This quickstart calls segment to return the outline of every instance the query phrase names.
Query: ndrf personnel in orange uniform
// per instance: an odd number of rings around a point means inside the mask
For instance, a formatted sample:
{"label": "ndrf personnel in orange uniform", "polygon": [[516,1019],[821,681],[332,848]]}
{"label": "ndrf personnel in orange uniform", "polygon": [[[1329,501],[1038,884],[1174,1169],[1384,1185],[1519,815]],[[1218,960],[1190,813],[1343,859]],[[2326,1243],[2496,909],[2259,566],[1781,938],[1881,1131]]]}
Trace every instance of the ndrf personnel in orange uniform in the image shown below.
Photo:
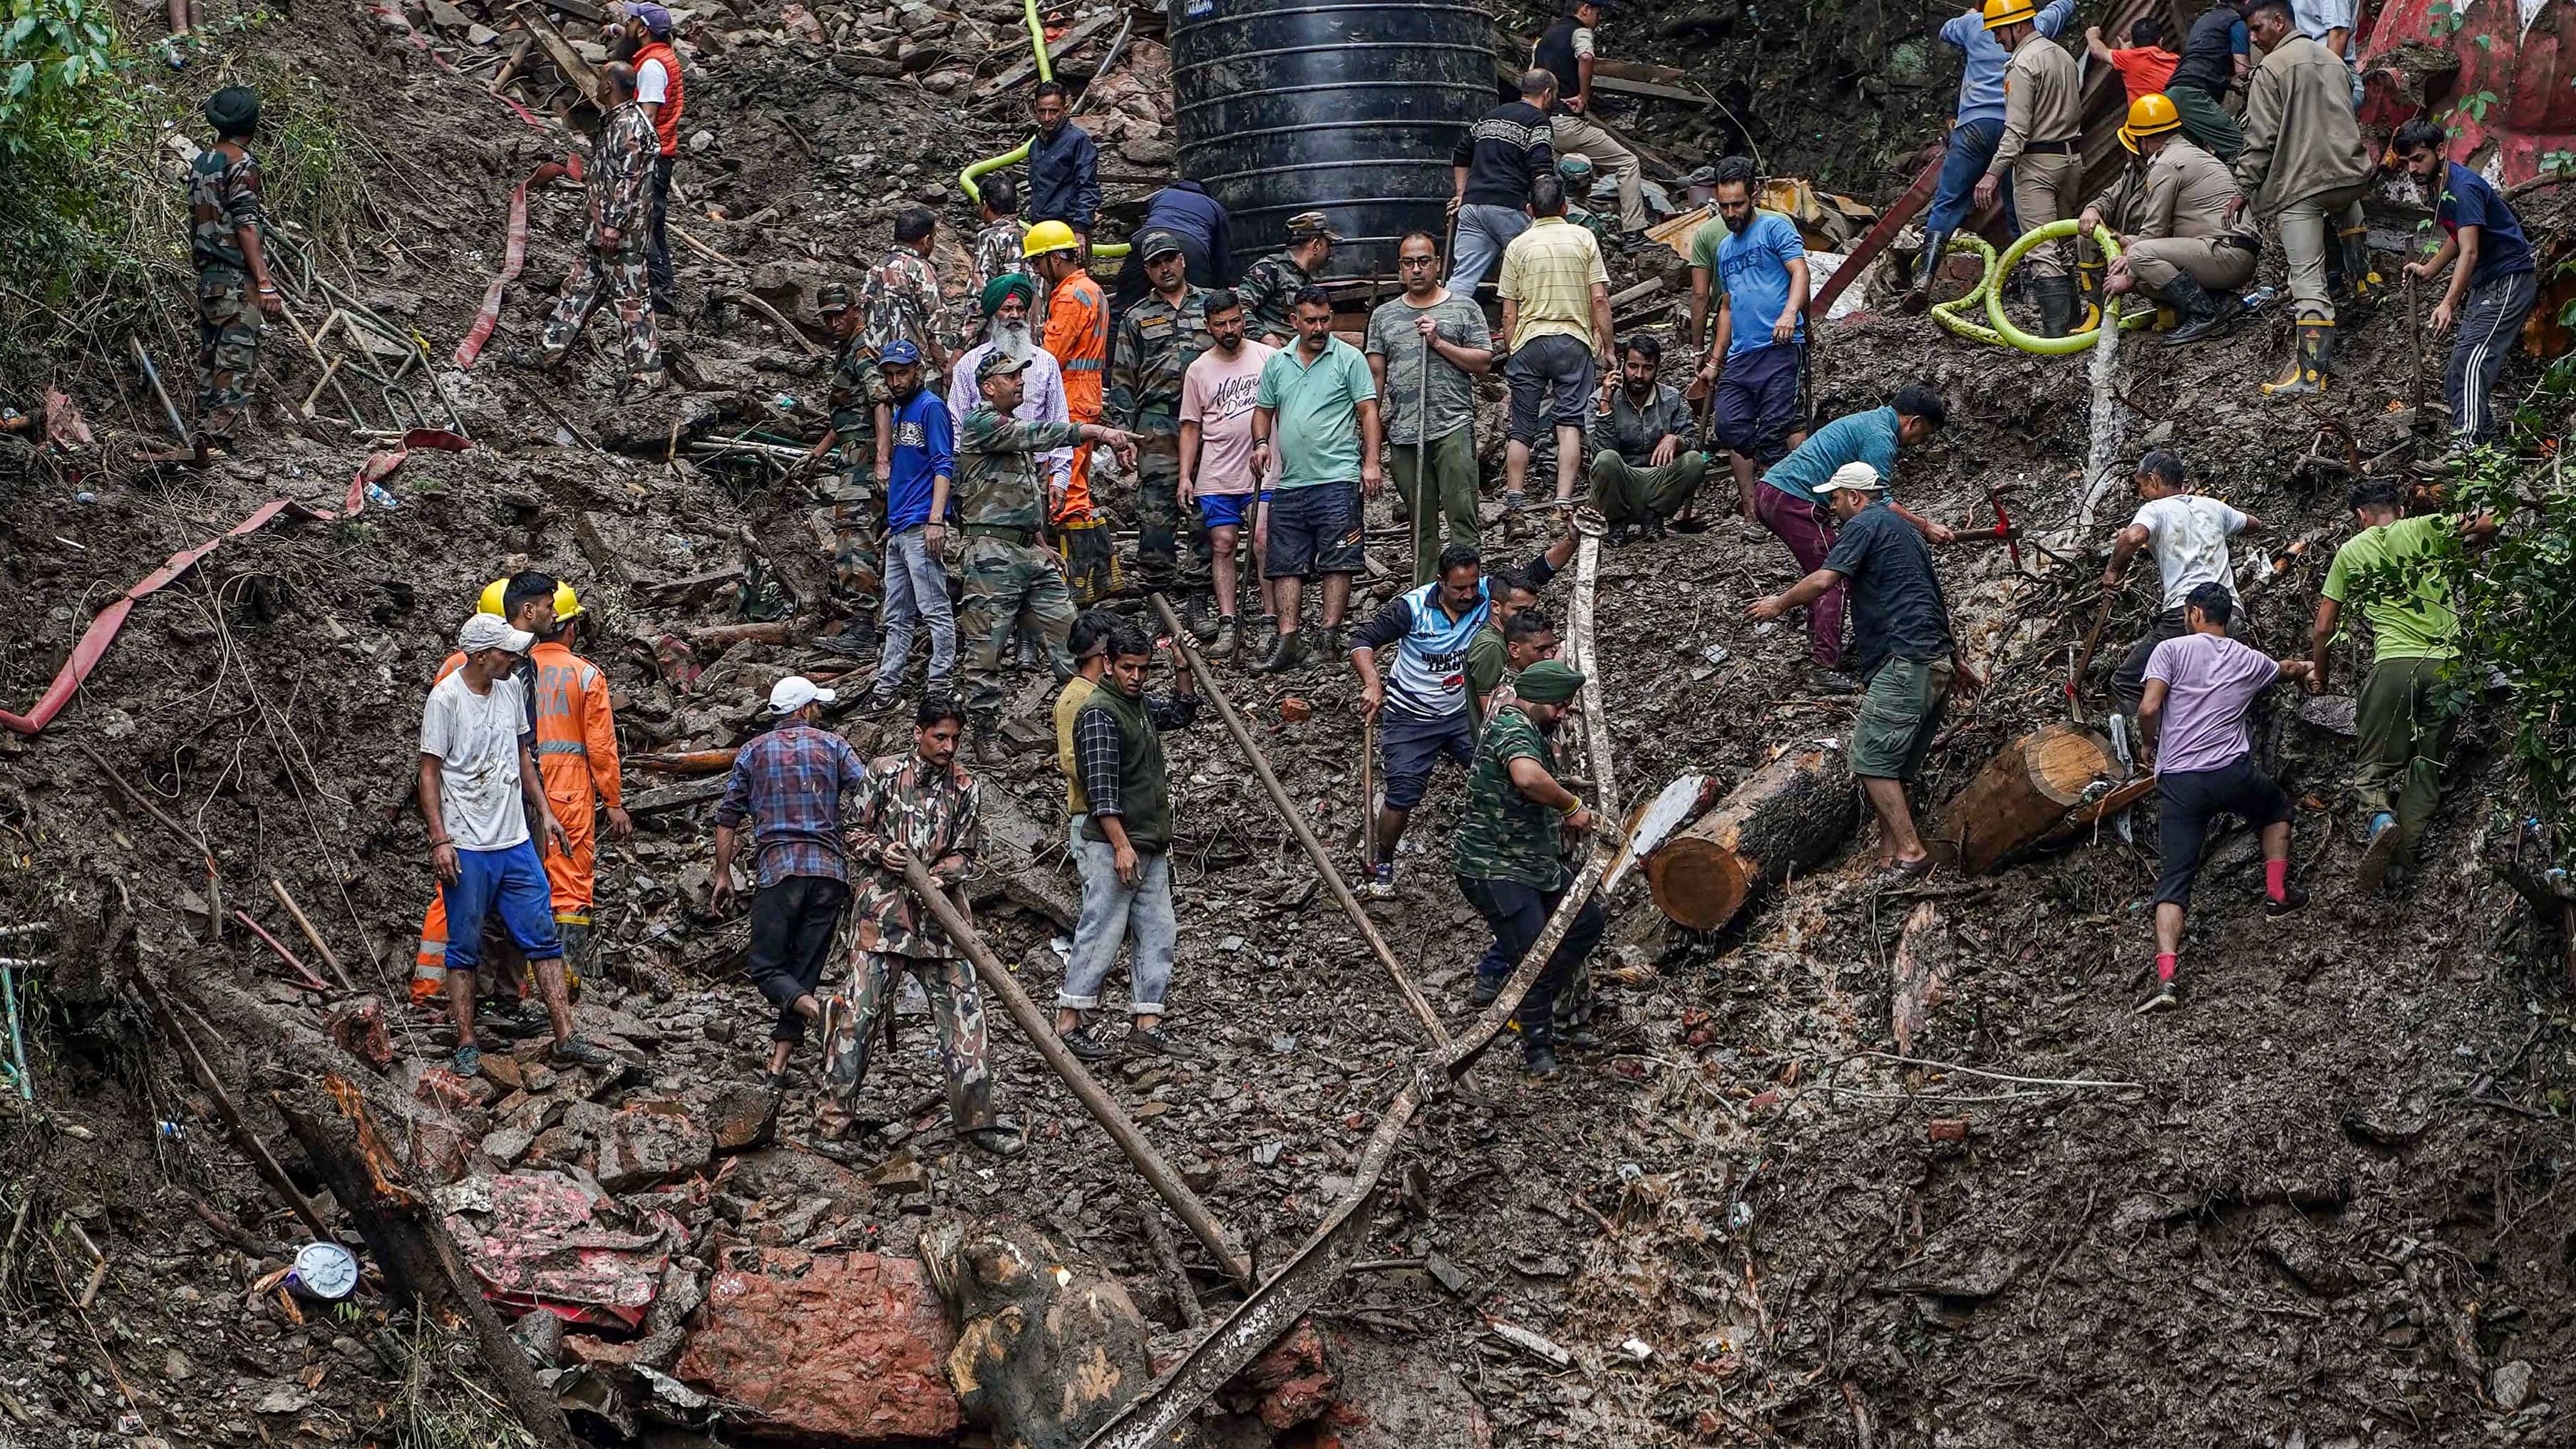
{"label": "ndrf personnel in orange uniform", "polygon": [[[1069,420],[1077,426],[1102,422],[1111,325],[1104,293],[1084,269],[1081,239],[1062,221],[1043,221],[1030,228],[1023,242],[1023,256],[1046,285],[1049,309],[1040,345],[1058,362],[1062,374]],[[1050,500],[1049,517],[1059,536],[1071,592],[1077,607],[1087,607],[1118,588],[1115,560],[1107,519],[1092,500],[1089,476],[1090,446],[1075,447],[1070,480],[1061,497]]]}
{"label": "ndrf personnel in orange uniform", "polygon": [[[620,766],[608,685],[604,672],[572,650],[585,615],[572,588],[540,574],[525,573],[487,585],[478,606],[540,636],[523,666],[529,683],[531,748],[550,804],[572,848],[543,855],[558,934],[572,981],[587,967],[591,934],[597,835],[593,800],[607,811],[609,839],[623,840],[631,833],[633,823],[621,805]],[[447,926],[443,897],[434,900],[424,921],[412,990],[414,1000],[434,1000],[443,989]],[[442,663],[437,680],[463,666],[464,656],[456,653]]]}

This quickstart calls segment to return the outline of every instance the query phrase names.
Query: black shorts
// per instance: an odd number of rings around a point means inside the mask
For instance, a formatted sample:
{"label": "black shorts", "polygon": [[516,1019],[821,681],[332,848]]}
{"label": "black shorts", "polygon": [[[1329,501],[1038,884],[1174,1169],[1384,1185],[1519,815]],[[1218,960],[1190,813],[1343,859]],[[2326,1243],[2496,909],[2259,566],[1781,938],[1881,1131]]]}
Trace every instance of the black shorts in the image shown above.
{"label": "black shorts", "polygon": [[2208,823],[2219,814],[2234,814],[2257,829],[2290,819],[2293,805],[2277,782],[2248,755],[2218,769],[2160,774],[2160,875],[2155,902],[2187,906],[2201,857]]}
{"label": "black shorts", "polygon": [[1464,768],[1474,763],[1474,738],[1465,710],[1443,717],[1424,717],[1390,707],[1381,716],[1379,735],[1381,762],[1385,777],[1385,806],[1407,811],[1419,804],[1440,758],[1445,755]]}
{"label": "black shorts", "polygon": [[1585,427],[1598,389],[1599,373],[1592,351],[1584,342],[1565,334],[1551,334],[1534,339],[1511,354],[1505,368],[1510,394],[1509,438],[1525,445],[1534,444],[1549,427]]}
{"label": "black shorts", "polygon": [[1265,572],[1269,578],[1309,578],[1319,574],[1354,574],[1365,568],[1363,521],[1357,481],[1277,488],[1270,497]]}

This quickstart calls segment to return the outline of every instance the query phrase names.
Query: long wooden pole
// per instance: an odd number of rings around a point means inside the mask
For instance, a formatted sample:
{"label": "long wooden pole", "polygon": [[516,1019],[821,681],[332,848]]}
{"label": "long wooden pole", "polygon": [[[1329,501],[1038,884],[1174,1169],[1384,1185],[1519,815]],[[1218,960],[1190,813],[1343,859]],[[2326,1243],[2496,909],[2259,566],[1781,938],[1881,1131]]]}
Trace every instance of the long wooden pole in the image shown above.
{"label": "long wooden pole", "polygon": [[1232,1244],[1216,1219],[1147,1141],[1142,1132],[1058,1038],[1047,1018],[918,861],[907,858],[903,871],[904,885],[924,904],[971,963],[985,988],[1000,997],[1007,1013],[1041,1056],[1112,1138],[1143,1178],[1172,1208],[1238,1284],[1250,1289],[1254,1282],[1250,1260]]}
{"label": "long wooden pole", "polygon": [[335,953],[312,924],[278,877],[272,877],[271,884],[276,897],[344,990],[356,991]]}
{"label": "long wooden pole", "polygon": [[1242,720],[1196,652],[1170,604],[1158,591],[1148,596],[1163,625],[1192,671],[1202,695],[1208,698],[1321,879],[1395,983],[1435,1049],[1446,1054],[1453,1044],[1444,1024],[1411,981],[1392,950],[1340,876],[1331,855],[1309,827]]}

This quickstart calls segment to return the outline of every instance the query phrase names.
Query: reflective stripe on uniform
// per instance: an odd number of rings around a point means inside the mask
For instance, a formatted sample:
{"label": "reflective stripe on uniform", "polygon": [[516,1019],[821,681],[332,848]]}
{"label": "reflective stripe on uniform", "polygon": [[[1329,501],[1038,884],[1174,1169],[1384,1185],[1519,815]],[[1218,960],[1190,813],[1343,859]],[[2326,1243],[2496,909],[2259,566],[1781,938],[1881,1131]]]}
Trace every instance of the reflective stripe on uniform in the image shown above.
{"label": "reflective stripe on uniform", "polygon": [[575,755],[588,756],[587,742],[580,740],[542,740],[535,746],[533,753],[538,756],[555,755]]}
{"label": "reflective stripe on uniform", "polygon": [[588,928],[592,923],[592,917],[588,911],[558,911],[553,918],[560,925],[572,925]]}
{"label": "reflective stripe on uniform", "polygon": [[1061,371],[1068,373],[1090,373],[1105,371],[1106,359],[1078,358],[1061,363]]}

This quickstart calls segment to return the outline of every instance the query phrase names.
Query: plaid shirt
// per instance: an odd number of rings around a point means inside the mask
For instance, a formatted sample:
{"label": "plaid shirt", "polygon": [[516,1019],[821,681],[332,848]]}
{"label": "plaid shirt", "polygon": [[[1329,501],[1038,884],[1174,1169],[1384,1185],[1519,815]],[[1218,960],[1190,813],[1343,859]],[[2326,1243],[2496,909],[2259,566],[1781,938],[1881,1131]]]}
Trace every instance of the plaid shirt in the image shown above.
{"label": "plaid shirt", "polygon": [[[1077,715],[1073,733],[1077,771],[1092,814],[1099,816],[1123,815],[1120,739],[1117,725],[1105,714],[1094,711]],[[1146,696],[1143,700],[1145,715],[1156,730],[1184,728],[1196,719],[1197,700],[1195,694],[1178,694],[1167,697]],[[1099,687],[1111,688],[1105,681]]]}
{"label": "plaid shirt", "polygon": [[754,855],[759,886],[766,888],[791,875],[846,880],[841,807],[842,792],[863,787],[867,768],[858,753],[838,735],[802,724],[781,726],[755,739],[740,751],[715,818],[720,827],[739,828],[747,818],[754,823]]}

